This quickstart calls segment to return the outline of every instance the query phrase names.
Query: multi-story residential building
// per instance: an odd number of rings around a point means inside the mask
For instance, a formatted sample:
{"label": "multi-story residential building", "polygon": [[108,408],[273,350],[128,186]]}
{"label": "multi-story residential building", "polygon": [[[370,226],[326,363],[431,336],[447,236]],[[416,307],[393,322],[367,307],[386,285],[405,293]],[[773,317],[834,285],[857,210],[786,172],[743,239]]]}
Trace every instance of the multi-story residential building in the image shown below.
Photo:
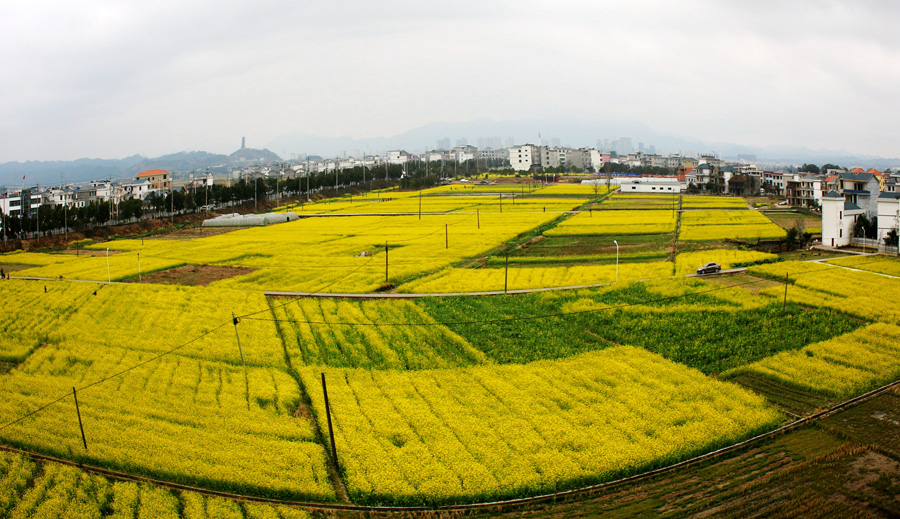
{"label": "multi-story residential building", "polygon": [[74,197],[75,189],[68,186],[60,188],[52,188],[47,191],[48,199],[48,203],[54,206],[58,206],[67,205],[71,207],[74,203]]}
{"label": "multi-story residential building", "polygon": [[806,208],[816,208],[821,207],[823,194],[823,186],[824,182],[822,178],[810,175],[793,175],[785,181],[785,188],[787,201],[789,205]]}
{"label": "multi-story residential building", "polygon": [[880,192],[880,186],[878,178],[873,173],[843,173],[839,175],[838,194],[843,195],[846,201],[854,204],[861,208],[870,219],[877,214],[877,198]]}
{"label": "multi-story residential building", "polygon": [[476,153],[476,158],[480,160],[508,160],[509,156],[509,151],[505,149],[501,148],[497,149],[491,148],[484,149],[478,149]]}
{"label": "multi-story residential building", "polygon": [[834,191],[830,191],[822,198],[822,244],[828,247],[841,247],[850,245],[854,225],[859,215],[865,214],[864,210],[855,204],[845,200],[844,196]]}
{"label": "multi-story residential building", "polygon": [[609,163],[611,159],[611,155],[600,150],[594,149],[589,149],[589,167],[593,168],[596,171],[600,171],[604,164]]}
{"label": "multi-story residential building", "polygon": [[391,164],[405,164],[410,161],[410,154],[404,150],[392,150],[388,152],[388,162]]}
{"label": "multi-story residential building", "polygon": [[662,168],[668,168],[668,157],[664,157],[659,155],[646,155],[649,160],[649,164],[651,167]]}
{"label": "multi-story residential building", "polygon": [[721,167],[725,165],[725,161],[715,155],[703,154],[705,155],[700,155],[699,164],[708,164],[715,167]]}
{"label": "multi-story residential building", "polygon": [[[25,190],[11,194],[0,195],[0,212],[9,217],[18,217],[23,211],[23,205],[25,215],[33,214],[42,204],[42,196],[37,193],[33,193],[29,188]],[[23,200],[31,203],[23,203]]]}
{"label": "multi-story residential building", "polygon": [[445,150],[436,150],[434,151],[426,152],[426,161],[431,162],[450,162],[455,160],[452,154]]}
{"label": "multi-story residential building", "polygon": [[467,145],[460,145],[462,146],[457,146],[451,149],[451,153],[455,159],[459,163],[463,163],[467,161],[476,159],[477,148],[473,146]]}
{"label": "multi-story residential building", "polygon": [[763,184],[780,196],[785,194],[784,172],[763,171]]}
{"label": "multi-story residential building", "polygon": [[135,177],[135,182],[139,183],[146,180],[149,184],[151,190],[167,190],[171,188],[171,178],[169,172],[164,170],[160,170],[148,170],[138,174]]}
{"label": "multi-story residential building", "polygon": [[542,165],[541,156],[542,147],[529,144],[514,147],[509,149],[509,158],[511,167],[517,171],[528,171],[534,166],[538,166]]}
{"label": "multi-story residential building", "polygon": [[665,168],[672,170],[677,170],[683,166],[683,157],[677,155],[674,155],[666,157],[666,163]]}
{"label": "multi-story residential building", "polygon": [[151,193],[157,191],[152,188],[150,182],[146,180],[140,181],[121,185],[123,192],[125,198],[135,198],[143,200]]}
{"label": "multi-story residential building", "polygon": [[900,235],[900,192],[894,191],[880,193],[877,202],[877,216],[878,232],[877,236],[879,243],[879,247],[882,251],[885,245],[884,240],[892,230]]}

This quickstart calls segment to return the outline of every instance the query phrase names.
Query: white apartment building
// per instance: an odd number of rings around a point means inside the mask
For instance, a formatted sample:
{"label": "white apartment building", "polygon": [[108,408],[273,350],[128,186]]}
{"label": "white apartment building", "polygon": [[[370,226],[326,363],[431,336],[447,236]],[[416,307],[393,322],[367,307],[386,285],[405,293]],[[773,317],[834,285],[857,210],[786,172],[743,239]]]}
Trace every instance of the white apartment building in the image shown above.
{"label": "white apartment building", "polygon": [[388,152],[388,162],[391,164],[404,164],[410,161],[410,154],[404,150],[392,150]]}
{"label": "white apartment building", "polygon": [[476,154],[476,158],[483,160],[507,160],[509,157],[509,150],[501,148],[497,149],[491,148],[487,148],[485,149],[479,149]]}
{"label": "white apartment building", "polygon": [[538,166],[542,164],[541,159],[541,147],[530,144],[526,144],[520,146],[509,148],[509,158],[511,167],[517,171],[529,171],[534,166]]}
{"label": "white apartment building", "polygon": [[885,192],[880,194],[877,200],[877,206],[878,238],[880,247],[884,247],[884,239],[891,230],[893,230],[900,234],[900,192]]}
{"label": "white apartment building", "polygon": [[455,159],[459,163],[463,163],[467,161],[476,159],[477,148],[473,146],[467,145],[463,145],[451,148],[451,154]]}
{"label": "white apartment building", "polygon": [[589,149],[589,155],[590,167],[592,167],[595,171],[599,171],[606,163],[610,162],[611,158],[610,154],[596,149]]}
{"label": "white apartment building", "polygon": [[[0,196],[0,212],[7,216],[16,217],[20,215],[22,211],[22,198],[21,193],[16,193],[12,195]],[[40,194],[31,193],[29,196],[30,198],[30,204],[28,207],[28,213],[30,214],[41,206],[42,198]]]}

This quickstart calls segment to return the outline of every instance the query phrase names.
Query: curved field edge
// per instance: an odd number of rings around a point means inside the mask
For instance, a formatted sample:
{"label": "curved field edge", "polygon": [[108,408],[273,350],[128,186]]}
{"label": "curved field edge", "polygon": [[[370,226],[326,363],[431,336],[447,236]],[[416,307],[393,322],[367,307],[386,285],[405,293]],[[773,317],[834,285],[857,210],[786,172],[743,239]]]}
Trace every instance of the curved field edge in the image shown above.
{"label": "curved field edge", "polygon": [[[354,503],[375,505],[443,505],[525,497],[581,487],[663,467],[740,441],[776,427],[785,417],[758,396],[734,384],[719,381],[639,348],[618,347],[565,359],[510,366],[480,366],[456,369],[408,372],[335,369],[326,370],[337,452],[346,485]],[[321,427],[326,428],[323,393],[311,392],[312,404]],[[306,387],[316,387],[322,368],[298,368]]]}

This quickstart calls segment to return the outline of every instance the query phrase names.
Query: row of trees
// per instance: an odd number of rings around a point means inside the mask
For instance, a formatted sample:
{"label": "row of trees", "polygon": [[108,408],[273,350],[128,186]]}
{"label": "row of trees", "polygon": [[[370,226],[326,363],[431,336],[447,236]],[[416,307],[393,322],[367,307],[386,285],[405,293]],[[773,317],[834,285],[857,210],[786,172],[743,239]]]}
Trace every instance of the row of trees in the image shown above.
{"label": "row of trees", "polygon": [[151,193],[145,200],[131,199],[114,204],[108,201],[98,201],[79,208],[60,206],[42,206],[31,213],[16,217],[3,216],[1,236],[5,239],[23,238],[39,234],[43,235],[68,229],[81,232],[92,227],[133,221],[144,216],[163,216],[173,213],[178,214],[251,202],[260,205],[273,198],[291,197],[310,198],[314,193],[332,194],[336,191],[365,191],[399,185],[404,188],[415,189],[433,186],[440,182],[440,170],[435,170],[422,164],[390,165],[374,169],[359,167],[305,177],[283,177],[279,175],[240,180],[229,185],[223,184],[163,192]]}
{"label": "row of trees", "polygon": [[3,214],[2,231],[0,235],[4,239],[12,239],[24,237],[29,233],[45,235],[67,228],[73,230],[80,231],[93,226],[140,218],[144,213],[144,205],[142,201],[137,199],[130,199],[115,205],[107,201],[91,203],[82,207],[48,206],[41,206],[27,214],[11,217]]}

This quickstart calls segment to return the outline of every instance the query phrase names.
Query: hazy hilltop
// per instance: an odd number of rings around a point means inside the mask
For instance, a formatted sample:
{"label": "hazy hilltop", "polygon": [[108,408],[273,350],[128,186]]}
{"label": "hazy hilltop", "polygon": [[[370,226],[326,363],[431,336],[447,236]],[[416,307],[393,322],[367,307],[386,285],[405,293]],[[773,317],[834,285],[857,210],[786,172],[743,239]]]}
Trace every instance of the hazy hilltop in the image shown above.
{"label": "hazy hilltop", "polygon": [[183,172],[218,167],[240,167],[256,163],[280,162],[282,159],[276,154],[267,149],[242,148],[229,155],[208,153],[204,151],[185,151],[152,158],[147,158],[136,155],[121,159],[80,159],[72,161],[41,161],[11,162],[0,164],[0,185],[11,186],[20,186],[25,175],[24,182],[30,185],[38,184],[49,185],[60,184],[61,178],[65,182],[78,182],[96,179],[123,179],[132,177],[139,172],[151,169],[162,169],[174,172]]}

